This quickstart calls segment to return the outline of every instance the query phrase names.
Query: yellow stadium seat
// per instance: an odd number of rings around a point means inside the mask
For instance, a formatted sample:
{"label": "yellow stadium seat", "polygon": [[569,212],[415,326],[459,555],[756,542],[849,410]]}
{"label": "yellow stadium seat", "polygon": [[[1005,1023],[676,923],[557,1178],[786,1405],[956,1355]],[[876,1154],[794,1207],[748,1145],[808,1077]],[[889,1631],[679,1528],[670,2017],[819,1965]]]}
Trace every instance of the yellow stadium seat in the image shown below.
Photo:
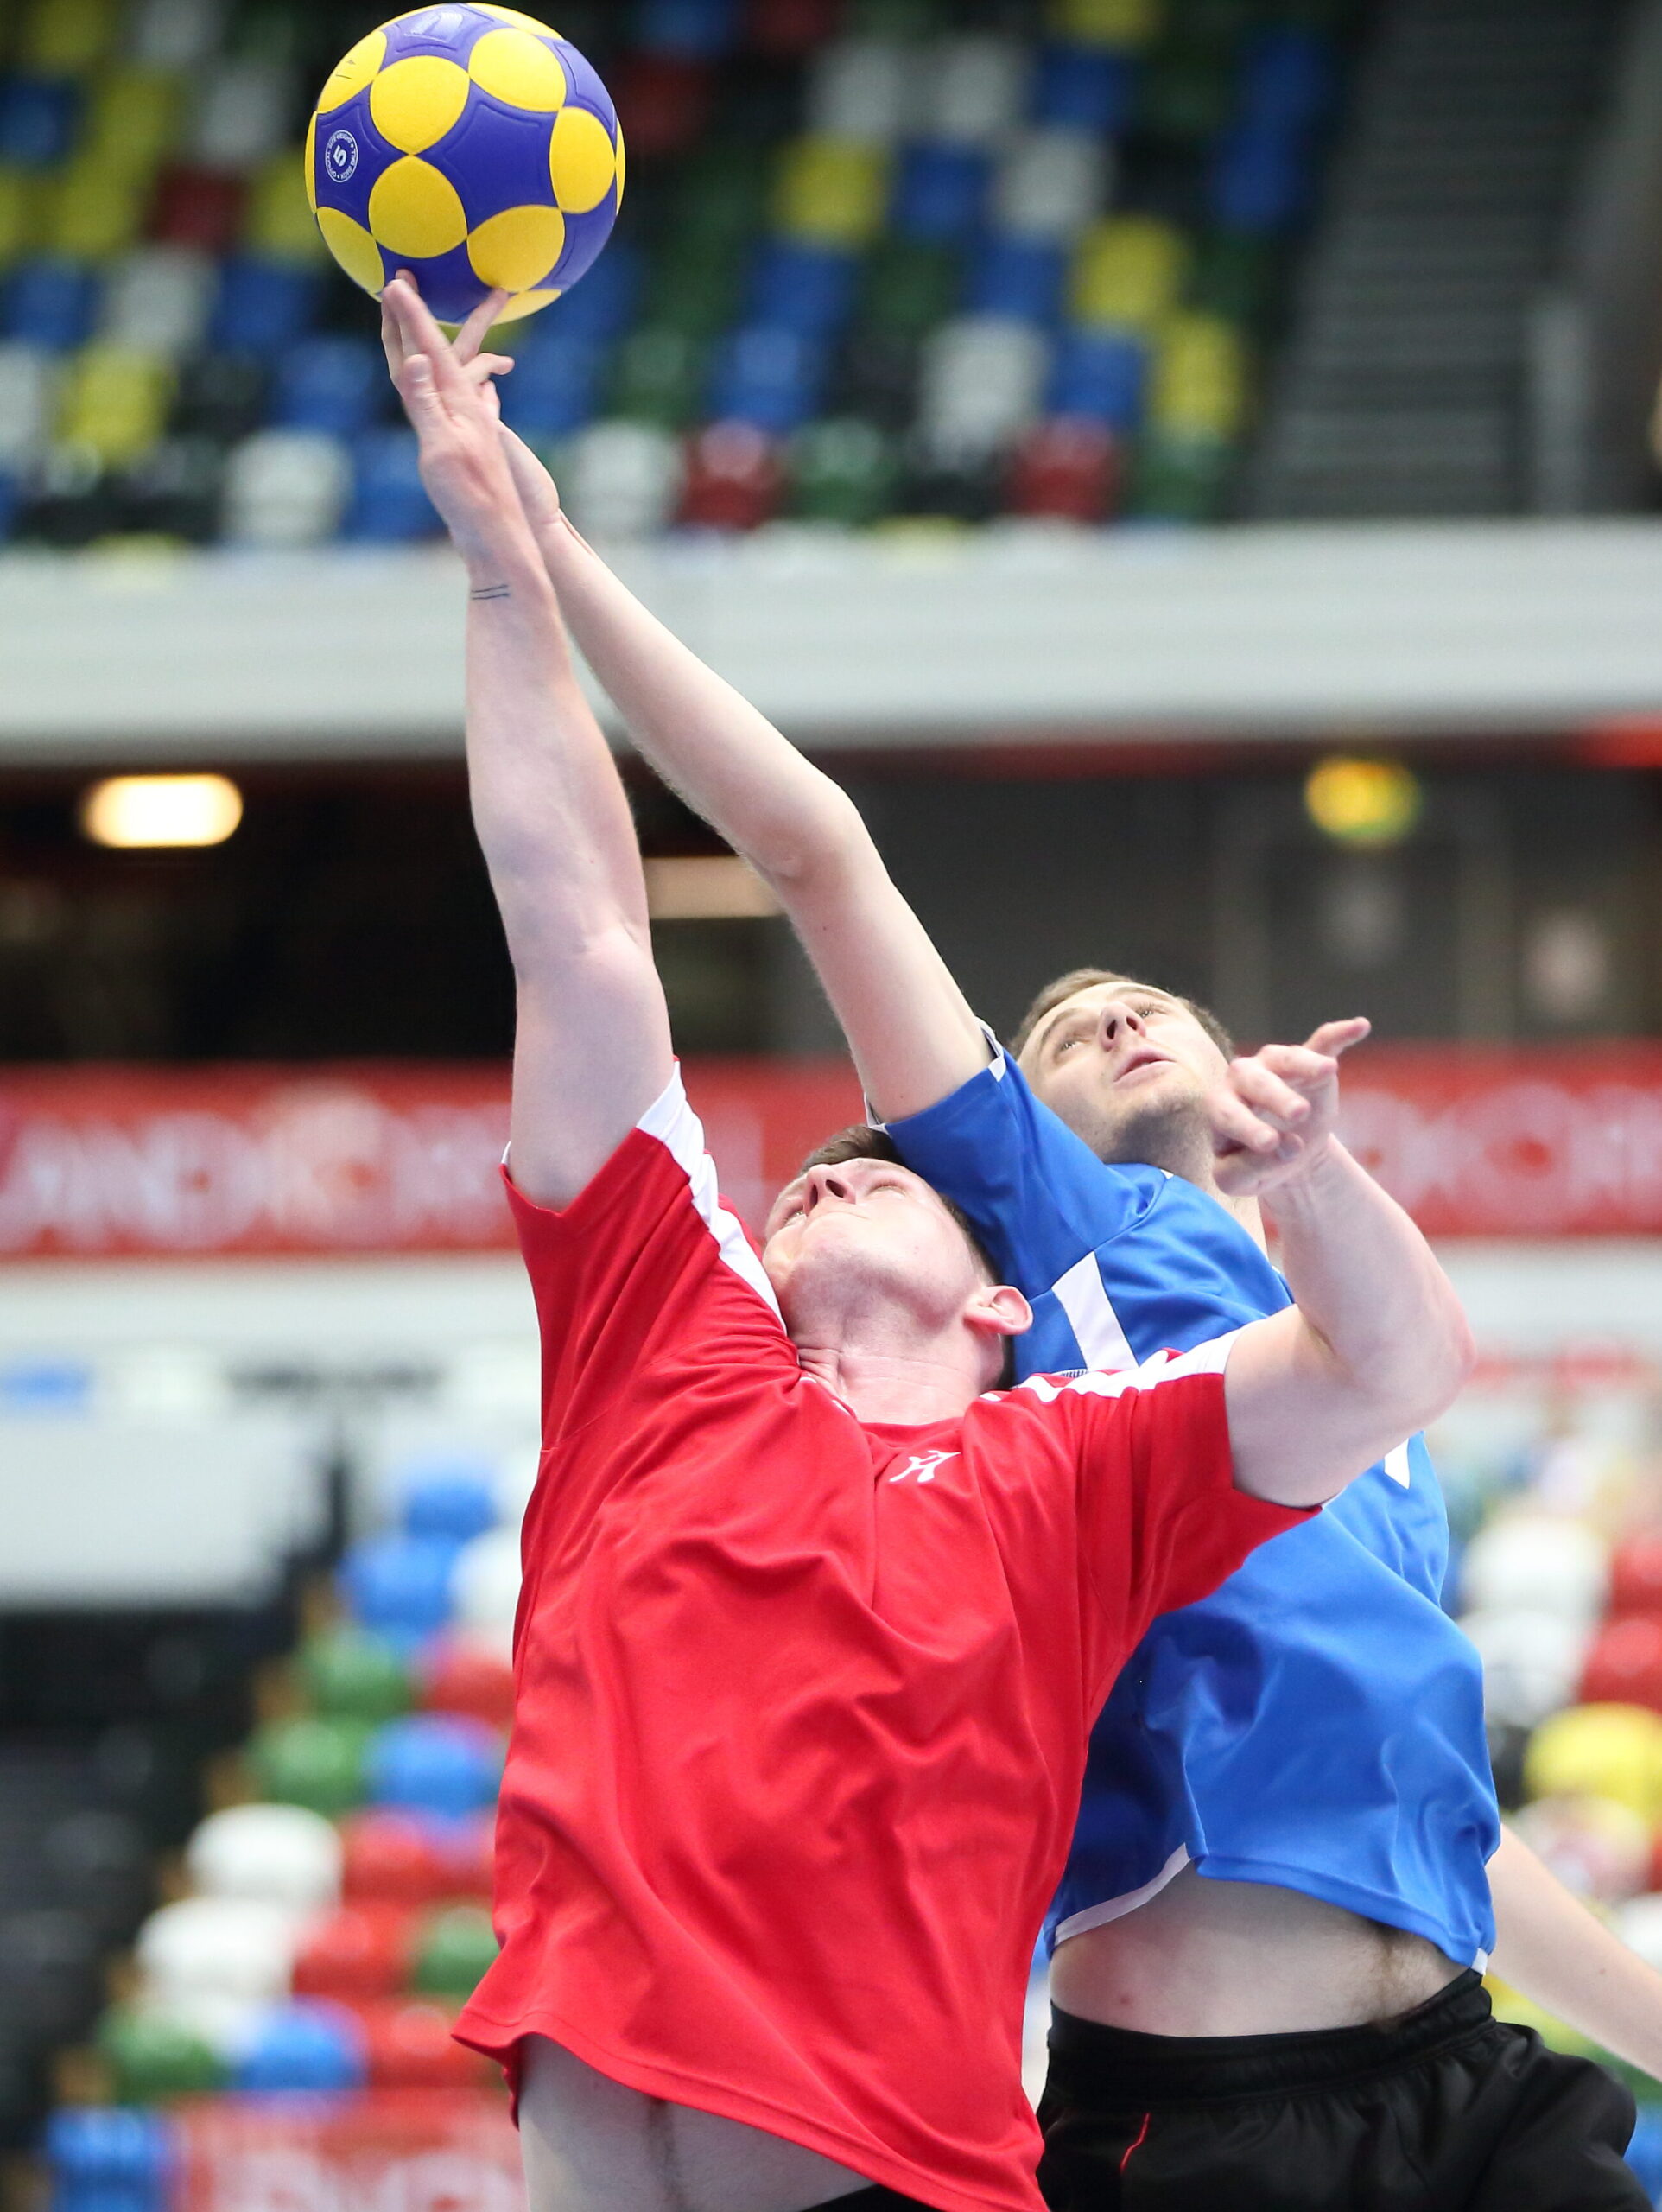
{"label": "yellow stadium seat", "polygon": [[90,449],[105,467],[122,467],[136,459],[155,443],[162,431],[174,383],[170,365],[161,358],[126,347],[95,342],[82,349],[71,365],[58,420],[58,435],[64,442]]}
{"label": "yellow stadium seat", "polygon": [[146,213],[149,180],[136,180],[119,168],[84,158],[73,162],[58,184],[45,226],[46,240],[53,251],[73,258],[100,259],[123,249],[137,236]]}
{"label": "yellow stadium seat", "polygon": [[152,177],[175,141],[181,89],[176,78],[167,73],[128,67],[103,72],[92,87],[81,149],[82,156],[137,179]]}
{"label": "yellow stadium seat", "polygon": [[297,152],[286,151],[262,167],[252,181],[244,230],[244,242],[257,253],[295,263],[308,263],[327,257],[326,248],[307,196],[302,162]]}
{"label": "yellow stadium seat", "polygon": [[856,247],[869,242],[882,227],[888,197],[889,161],[885,148],[852,140],[809,136],[798,139],[785,150],[777,178],[773,212],[777,228],[789,236],[826,245]]}
{"label": "yellow stadium seat", "polygon": [[1617,1703],[1574,1707],[1546,1719],[1534,1732],[1526,1753],[1525,1783],[1532,1797],[1587,1792],[1626,1804],[1653,1826],[1662,1815],[1662,1715],[1646,1708]]}
{"label": "yellow stadium seat", "polygon": [[1166,430],[1231,437],[1239,434],[1246,412],[1250,389],[1246,353],[1237,329],[1222,318],[1189,311],[1169,317],[1160,328],[1151,399],[1153,419]]}
{"label": "yellow stadium seat", "polygon": [[1183,233],[1173,226],[1151,217],[1126,216],[1105,219],[1091,226],[1082,238],[1075,257],[1071,283],[1071,306],[1075,318],[1086,324],[1152,332],[1174,308],[1186,276],[1189,250]]}
{"label": "yellow stadium seat", "polygon": [[27,172],[0,166],[0,268],[3,268],[29,251],[37,242],[43,196],[39,178]]}
{"label": "yellow stadium seat", "polygon": [[1075,43],[1121,47],[1148,46],[1158,35],[1164,11],[1164,0],[1052,0],[1049,12],[1051,27],[1058,36]]}
{"label": "yellow stadium seat", "polygon": [[111,48],[121,19],[120,0],[35,0],[23,29],[19,58],[26,69],[47,76],[78,75],[95,68]]}

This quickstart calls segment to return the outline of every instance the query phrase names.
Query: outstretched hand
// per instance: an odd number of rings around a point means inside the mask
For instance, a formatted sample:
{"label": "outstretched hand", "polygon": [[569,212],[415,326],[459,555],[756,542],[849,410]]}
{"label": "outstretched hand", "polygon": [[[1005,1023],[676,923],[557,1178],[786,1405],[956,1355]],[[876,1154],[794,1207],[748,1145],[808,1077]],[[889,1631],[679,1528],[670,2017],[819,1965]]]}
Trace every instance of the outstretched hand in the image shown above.
{"label": "outstretched hand", "polygon": [[[512,372],[515,364],[511,356],[482,351],[486,336],[510,297],[506,290],[496,289],[473,312],[447,342],[453,358],[494,412],[498,406],[496,379]],[[392,288],[390,284],[381,296],[381,337],[392,382],[403,393],[401,378],[410,348],[388,296]],[[401,269],[393,281],[420,295],[413,273]]]}
{"label": "outstretched hand", "polygon": [[1225,1078],[1208,1099],[1217,1188],[1228,1197],[1261,1196],[1310,1172],[1332,1136],[1339,1103],[1338,1065],[1340,1055],[1369,1034],[1371,1024],[1359,1017],[1320,1025],[1303,1046],[1268,1045],[1255,1054],[1232,1061]]}
{"label": "outstretched hand", "polygon": [[462,362],[423,302],[412,280],[401,274],[386,287],[382,296],[389,359],[408,417],[417,435],[422,480],[470,569],[494,569],[525,531],[525,518],[508,464],[490,380],[476,374],[479,360]]}

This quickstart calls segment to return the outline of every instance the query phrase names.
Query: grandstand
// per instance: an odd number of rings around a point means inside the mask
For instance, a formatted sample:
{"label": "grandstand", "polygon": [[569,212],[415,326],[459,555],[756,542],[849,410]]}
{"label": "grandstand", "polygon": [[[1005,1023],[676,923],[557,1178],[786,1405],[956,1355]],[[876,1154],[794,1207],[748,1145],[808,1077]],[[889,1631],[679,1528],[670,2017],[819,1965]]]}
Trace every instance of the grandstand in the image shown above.
{"label": "grandstand", "polygon": [[[628,582],[854,792],[899,880],[988,1017],[1008,1030],[1043,977],[1101,956],[1196,994],[1253,1041],[1361,1007],[1380,1033],[1351,1083],[1349,1131],[1440,1244],[1478,1330],[1481,1376],[1436,1439],[1456,1543],[1445,1599],[1484,1654],[1496,1778],[1535,1847],[1662,1965],[1662,536],[1650,422],[1662,367],[1662,6],[1647,0],[638,0],[560,11],[616,95],[630,165],[614,240],[571,296],[510,333],[503,407]],[[54,2212],[222,2212],[283,2160],[297,2212],[466,2167],[482,2212],[512,2204],[518,2169],[499,2091],[447,2028],[491,1955],[485,1846],[509,1708],[516,1529],[536,1446],[536,1341],[498,1193],[511,988],[465,812],[457,582],[383,366],[372,305],[328,258],[307,204],[299,155],[319,83],[375,12],[323,0],[20,0],[0,15],[0,2153],[20,2210],[48,2177]],[[676,1037],[733,1200],[752,1219],[809,1143],[860,1109],[833,1026],[764,887],[626,756]],[[106,838],[92,801],[109,778],[209,770],[237,785],[216,842]],[[1662,2085],[1641,2078],[1633,2163],[1662,2202]]]}

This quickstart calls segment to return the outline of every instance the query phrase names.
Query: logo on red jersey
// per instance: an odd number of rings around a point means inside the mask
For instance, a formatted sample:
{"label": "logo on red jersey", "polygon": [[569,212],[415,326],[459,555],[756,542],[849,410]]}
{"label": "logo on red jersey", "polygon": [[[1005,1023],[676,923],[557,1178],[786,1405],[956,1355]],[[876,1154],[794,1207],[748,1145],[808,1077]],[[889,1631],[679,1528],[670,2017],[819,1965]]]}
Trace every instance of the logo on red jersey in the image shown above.
{"label": "logo on red jersey", "polygon": [[888,1478],[891,1483],[899,1483],[914,1475],[919,1484],[932,1480],[936,1469],[944,1463],[959,1456],[955,1451],[933,1450],[912,1455],[906,1465]]}

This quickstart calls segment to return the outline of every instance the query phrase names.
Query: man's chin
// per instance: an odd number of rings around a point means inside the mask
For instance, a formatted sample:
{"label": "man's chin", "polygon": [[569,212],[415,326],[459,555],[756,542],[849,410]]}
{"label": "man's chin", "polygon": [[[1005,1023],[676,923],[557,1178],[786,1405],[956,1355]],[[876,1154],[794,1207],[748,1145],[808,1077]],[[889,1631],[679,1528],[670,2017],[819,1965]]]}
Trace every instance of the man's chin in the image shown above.
{"label": "man's chin", "polygon": [[1094,1148],[1107,1164],[1144,1164],[1193,1179],[1211,1150],[1205,1103],[1189,1082],[1146,1079],[1132,1093],[1113,1100]]}

